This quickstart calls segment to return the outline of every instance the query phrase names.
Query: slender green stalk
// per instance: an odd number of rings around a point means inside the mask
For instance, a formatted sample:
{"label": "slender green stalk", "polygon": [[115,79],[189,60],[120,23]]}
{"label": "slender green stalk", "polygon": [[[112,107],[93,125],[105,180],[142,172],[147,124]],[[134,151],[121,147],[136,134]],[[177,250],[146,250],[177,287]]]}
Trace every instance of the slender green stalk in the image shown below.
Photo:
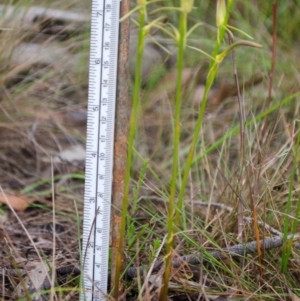
{"label": "slender green stalk", "polygon": [[[292,245],[293,245],[293,238],[288,238],[289,227],[291,222],[290,218],[291,208],[291,201],[293,192],[295,173],[296,175],[296,170],[298,166],[297,162],[298,162],[299,151],[300,141],[300,129],[297,136],[297,140],[294,151],[294,161],[291,174],[289,186],[289,191],[287,203],[286,208],[286,214],[284,222],[284,230],[283,237],[284,245],[282,253],[282,264],[281,269],[282,273],[286,273],[287,269],[288,261],[290,257]],[[298,221],[300,210],[300,198],[297,203],[297,206],[295,214],[295,218],[292,224],[291,234],[294,235],[297,229]]]}
{"label": "slender green stalk", "polygon": [[138,46],[136,63],[135,78],[133,100],[130,124],[128,143],[128,153],[124,185],[124,195],[123,199],[122,212],[120,232],[118,250],[116,261],[116,271],[114,285],[114,296],[116,300],[118,300],[119,288],[119,284],[122,266],[122,262],[124,242],[126,223],[126,218],[128,205],[128,201],[130,180],[130,176],[131,166],[134,148],[134,142],[136,127],[138,111],[138,107],[140,96],[141,80],[141,76],[142,62],[145,40],[145,34],[144,27],[146,11],[146,6],[144,5],[140,7],[139,16],[139,23],[138,42]]}
{"label": "slender green stalk", "polygon": [[176,186],[178,174],[179,149],[180,135],[180,114],[181,110],[182,88],[182,82],[183,60],[185,45],[187,22],[187,13],[182,10],[180,18],[180,24],[178,44],[177,65],[177,72],[176,93],[175,100],[176,98],[175,109],[175,115],[173,151],[173,156],[172,173],[170,194],[169,201],[169,207],[167,221],[167,236],[166,245],[165,268],[165,272],[163,282],[163,286],[160,292],[159,300],[161,301],[166,300],[167,296],[172,260],[171,255],[174,242],[174,235],[175,229],[173,224],[173,220],[175,211],[175,202]]}
{"label": "slender green stalk", "polygon": [[193,162],[194,153],[195,149],[199,136],[200,131],[202,126],[205,109],[208,98],[209,92],[214,81],[218,69],[218,65],[217,60],[220,48],[225,34],[230,12],[233,2],[232,0],[227,2],[226,14],[224,20],[223,25],[218,28],[218,38],[212,55],[213,59],[210,64],[209,73],[206,83],[204,95],[201,104],[198,117],[193,135],[192,143],[191,144],[188,155],[179,194],[177,207],[174,224],[178,225],[183,204],[184,196],[189,174],[189,172]]}

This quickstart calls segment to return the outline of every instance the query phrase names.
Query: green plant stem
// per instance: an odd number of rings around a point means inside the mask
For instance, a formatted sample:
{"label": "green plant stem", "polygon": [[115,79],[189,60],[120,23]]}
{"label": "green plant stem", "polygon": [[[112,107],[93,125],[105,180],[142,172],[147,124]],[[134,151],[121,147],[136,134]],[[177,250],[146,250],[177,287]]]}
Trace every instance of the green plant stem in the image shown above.
{"label": "green plant stem", "polygon": [[199,138],[199,134],[202,126],[205,109],[208,98],[209,92],[216,76],[218,68],[218,64],[216,63],[216,59],[218,55],[226,30],[227,25],[233,1],[228,1],[227,6],[225,20],[222,27],[221,25],[218,29],[218,38],[212,55],[213,59],[210,64],[209,73],[206,83],[204,95],[201,104],[198,117],[193,135],[192,143],[191,144],[188,155],[179,194],[177,207],[174,224],[178,226],[184,198],[186,188],[190,169],[193,163],[194,152],[197,142]]}
{"label": "green plant stem", "polygon": [[172,173],[168,215],[167,222],[167,234],[166,247],[165,266],[165,270],[163,282],[163,286],[160,292],[159,300],[163,301],[167,299],[168,287],[171,269],[172,260],[171,256],[172,250],[174,243],[174,233],[176,230],[174,227],[173,223],[175,203],[176,186],[178,175],[179,153],[180,131],[180,114],[181,110],[182,88],[182,82],[183,60],[185,45],[187,22],[187,13],[181,12],[180,19],[180,24],[178,44],[177,65],[177,74],[175,104],[175,118],[173,152],[173,156]]}
{"label": "green plant stem", "polygon": [[130,121],[130,125],[128,143],[128,152],[126,168],[125,175],[124,188],[124,192],[122,208],[122,212],[120,232],[118,250],[116,261],[116,270],[114,284],[114,296],[117,301],[118,299],[120,278],[123,260],[122,261],[126,223],[126,218],[128,206],[128,202],[130,181],[130,175],[134,146],[134,142],[136,127],[138,111],[138,107],[140,96],[141,80],[141,76],[142,62],[145,40],[144,24],[145,22],[145,6],[141,6],[139,13],[139,21],[138,42],[138,46],[136,63],[135,78],[133,100],[131,116]]}

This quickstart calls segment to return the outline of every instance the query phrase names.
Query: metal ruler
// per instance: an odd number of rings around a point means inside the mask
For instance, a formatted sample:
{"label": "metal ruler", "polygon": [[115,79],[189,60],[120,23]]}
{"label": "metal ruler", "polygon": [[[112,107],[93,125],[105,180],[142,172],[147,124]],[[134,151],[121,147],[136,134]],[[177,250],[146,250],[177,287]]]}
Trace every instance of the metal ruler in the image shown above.
{"label": "metal ruler", "polygon": [[84,206],[83,237],[82,249],[83,271],[81,300],[94,301],[106,300],[105,295],[107,291],[110,223],[112,184],[113,156],[115,111],[117,76],[118,42],[119,34],[120,0],[92,0],[90,52],[89,75],[89,90],[88,103],[87,126],[86,158]]}

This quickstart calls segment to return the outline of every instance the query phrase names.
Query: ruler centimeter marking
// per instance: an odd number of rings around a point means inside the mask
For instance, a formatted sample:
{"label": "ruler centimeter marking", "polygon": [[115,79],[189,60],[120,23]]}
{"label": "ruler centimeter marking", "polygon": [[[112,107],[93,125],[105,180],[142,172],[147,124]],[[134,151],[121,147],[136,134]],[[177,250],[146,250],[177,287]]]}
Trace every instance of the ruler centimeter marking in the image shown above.
{"label": "ruler centimeter marking", "polygon": [[107,292],[110,219],[112,187],[113,153],[117,73],[118,45],[119,34],[120,0],[92,0],[91,25],[88,100],[85,178],[84,207],[84,214],[82,244],[83,273],[82,284],[84,290],[80,297],[80,301],[104,301]]}

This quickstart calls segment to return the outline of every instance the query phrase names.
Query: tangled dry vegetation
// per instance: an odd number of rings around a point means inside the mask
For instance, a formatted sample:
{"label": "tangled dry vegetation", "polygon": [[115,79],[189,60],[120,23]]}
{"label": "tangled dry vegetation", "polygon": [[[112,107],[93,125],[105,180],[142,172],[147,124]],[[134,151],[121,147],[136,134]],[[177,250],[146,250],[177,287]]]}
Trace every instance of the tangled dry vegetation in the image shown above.
{"label": "tangled dry vegetation", "polygon": [[[64,11],[31,6],[30,8],[0,5],[1,44],[0,49],[1,68],[0,73],[0,167],[1,203],[11,202],[10,208],[1,205],[0,238],[0,296],[4,300],[26,297],[28,301],[36,290],[51,290],[46,294],[33,300],[56,296],[57,300],[76,300],[78,296],[80,266],[79,262],[80,230],[83,202],[86,118],[89,15],[70,9]],[[256,66],[256,72],[241,74],[239,86],[243,98],[247,123],[245,129],[245,157],[240,161],[240,137],[237,132],[228,139],[223,139],[228,131],[238,125],[237,86],[234,82],[231,60],[227,61],[210,93],[205,120],[195,157],[201,159],[196,162],[190,175],[189,191],[186,196],[183,231],[178,235],[174,252],[174,266],[170,283],[170,300],[298,300],[300,295],[299,286],[299,251],[296,244],[291,257],[288,274],[281,274],[280,269],[283,223],[293,162],[300,159],[293,156],[299,123],[299,103],[295,100],[275,110],[262,119],[255,119],[265,112],[268,87],[268,69],[264,66]],[[172,126],[174,85],[176,74],[174,70],[176,50],[171,42],[153,32],[154,37],[171,52],[166,53],[149,39],[146,44],[144,61],[150,64],[144,67],[140,125],[138,130],[136,146],[137,154],[132,170],[132,189],[125,254],[128,265],[126,299],[154,300],[161,284],[163,248],[172,152]],[[183,75],[184,94],[180,164],[184,165],[207,74],[207,61],[196,58],[188,60]],[[262,243],[273,237],[281,242],[275,249],[267,247],[258,261],[255,246],[247,256],[244,248],[239,259],[228,249],[225,257],[223,248],[255,240],[253,226],[253,209],[250,204],[254,204]],[[299,89],[296,76],[292,83],[280,69],[274,76],[274,81],[290,91],[285,92],[276,84],[273,93],[273,100],[279,102]],[[299,197],[299,168],[295,175],[292,198],[291,219],[294,215]],[[48,267],[42,278],[35,275],[41,271],[40,262],[46,262]],[[134,78],[134,52],[134,46],[131,50],[130,71]],[[237,214],[240,202],[245,206],[242,217]],[[153,62],[158,62],[162,70],[152,70]],[[270,46],[270,35],[266,35],[266,41],[258,41]],[[209,152],[210,148],[221,138],[222,143]],[[135,41],[135,29],[132,25],[132,46]],[[193,264],[188,264],[190,258],[198,258]],[[149,269],[137,268],[145,264]],[[243,14],[242,4],[238,12]]]}

